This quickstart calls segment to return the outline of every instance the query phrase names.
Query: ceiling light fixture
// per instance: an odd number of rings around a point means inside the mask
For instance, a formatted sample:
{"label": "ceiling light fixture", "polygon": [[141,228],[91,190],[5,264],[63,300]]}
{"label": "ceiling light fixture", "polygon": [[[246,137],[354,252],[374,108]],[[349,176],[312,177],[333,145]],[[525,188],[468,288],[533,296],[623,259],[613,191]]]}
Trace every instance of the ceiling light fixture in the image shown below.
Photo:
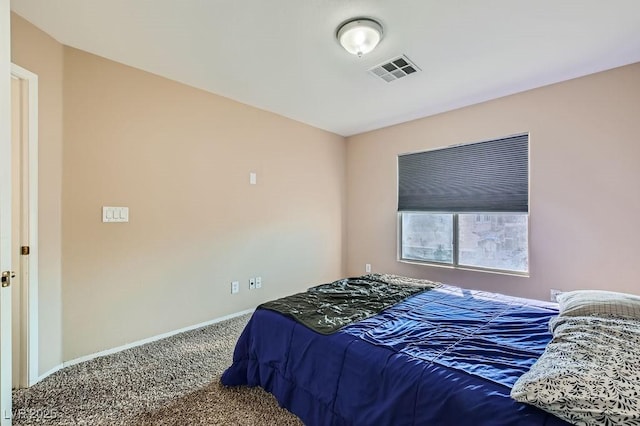
{"label": "ceiling light fixture", "polygon": [[381,24],[374,20],[366,18],[355,18],[344,23],[338,28],[336,36],[339,42],[346,51],[359,57],[372,51],[378,44],[382,38],[383,32]]}

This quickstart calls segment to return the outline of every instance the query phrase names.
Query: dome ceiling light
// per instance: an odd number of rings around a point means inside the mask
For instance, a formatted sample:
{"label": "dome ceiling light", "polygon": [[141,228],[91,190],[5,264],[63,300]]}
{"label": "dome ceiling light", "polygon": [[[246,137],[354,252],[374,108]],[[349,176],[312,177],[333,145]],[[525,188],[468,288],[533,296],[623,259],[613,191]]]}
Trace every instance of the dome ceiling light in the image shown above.
{"label": "dome ceiling light", "polygon": [[374,20],[366,18],[355,18],[344,23],[338,28],[336,36],[339,42],[346,51],[359,57],[372,51],[378,44],[381,40],[383,35],[383,30],[381,24]]}

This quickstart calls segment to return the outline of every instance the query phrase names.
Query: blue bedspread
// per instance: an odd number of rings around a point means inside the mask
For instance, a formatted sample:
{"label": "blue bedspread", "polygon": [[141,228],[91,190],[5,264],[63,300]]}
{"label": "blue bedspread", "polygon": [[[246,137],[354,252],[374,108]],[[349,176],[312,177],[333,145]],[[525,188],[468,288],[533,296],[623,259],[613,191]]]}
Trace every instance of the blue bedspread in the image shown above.
{"label": "blue bedspread", "polygon": [[371,318],[352,324],[331,335],[321,335],[276,312],[257,309],[237,342],[233,365],[222,375],[222,383],[229,386],[241,385],[260,386],[275,395],[280,404],[299,416],[306,425],[547,425],[567,425],[563,421],[537,408],[513,401],[509,396],[511,386],[540,356],[551,337],[547,329],[549,318],[557,314],[554,304],[447,286],[416,295]]}

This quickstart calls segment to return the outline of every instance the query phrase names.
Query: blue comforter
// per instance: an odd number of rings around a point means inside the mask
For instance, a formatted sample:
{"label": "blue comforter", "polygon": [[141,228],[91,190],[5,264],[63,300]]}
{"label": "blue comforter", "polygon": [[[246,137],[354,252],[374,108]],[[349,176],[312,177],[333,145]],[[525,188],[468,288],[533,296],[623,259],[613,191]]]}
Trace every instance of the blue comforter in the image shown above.
{"label": "blue comforter", "polygon": [[548,425],[567,425],[563,421],[537,408],[514,401],[509,396],[511,386],[538,358],[551,338],[547,328],[548,320],[557,313],[554,304],[447,286],[413,296],[373,317],[353,324],[327,337],[315,332],[276,312],[260,309],[256,310],[237,343],[233,365],[222,375],[222,383],[229,386],[243,385],[260,386],[275,395],[280,404],[299,416],[306,425]]}

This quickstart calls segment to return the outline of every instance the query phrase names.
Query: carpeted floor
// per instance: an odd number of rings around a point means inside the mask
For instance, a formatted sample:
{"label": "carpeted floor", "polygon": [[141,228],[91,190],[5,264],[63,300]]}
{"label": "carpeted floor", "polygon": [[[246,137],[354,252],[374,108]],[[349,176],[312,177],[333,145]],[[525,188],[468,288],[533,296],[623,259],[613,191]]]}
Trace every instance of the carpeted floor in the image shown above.
{"label": "carpeted floor", "polygon": [[14,425],[274,425],[302,425],[298,417],[279,407],[274,397],[259,388],[226,388],[219,383],[220,374],[230,365],[236,340],[249,319],[249,314],[226,321],[63,369],[28,389],[13,391]]}

